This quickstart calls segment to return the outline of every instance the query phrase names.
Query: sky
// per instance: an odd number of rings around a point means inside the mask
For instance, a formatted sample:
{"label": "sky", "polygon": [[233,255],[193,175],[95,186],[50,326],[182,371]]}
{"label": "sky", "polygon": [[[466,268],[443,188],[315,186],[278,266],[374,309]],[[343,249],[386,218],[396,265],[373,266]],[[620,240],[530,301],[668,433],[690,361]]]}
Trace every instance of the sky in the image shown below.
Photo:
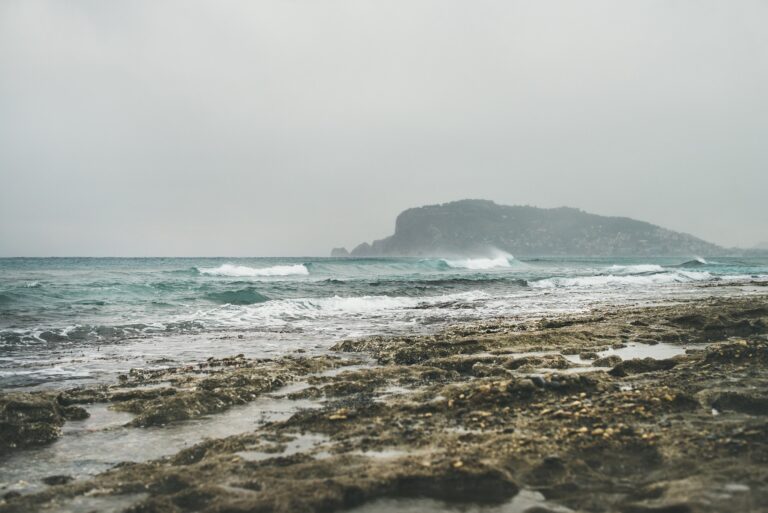
{"label": "sky", "polygon": [[544,207],[572,206],[603,215],[628,216],[692,234],[722,245],[752,247],[768,237],[768,1],[650,0],[627,2],[584,0],[378,0],[235,0],[203,1],[3,0],[0,4],[0,256],[326,256],[332,247],[353,245],[392,234],[396,215],[406,208],[467,198]]}

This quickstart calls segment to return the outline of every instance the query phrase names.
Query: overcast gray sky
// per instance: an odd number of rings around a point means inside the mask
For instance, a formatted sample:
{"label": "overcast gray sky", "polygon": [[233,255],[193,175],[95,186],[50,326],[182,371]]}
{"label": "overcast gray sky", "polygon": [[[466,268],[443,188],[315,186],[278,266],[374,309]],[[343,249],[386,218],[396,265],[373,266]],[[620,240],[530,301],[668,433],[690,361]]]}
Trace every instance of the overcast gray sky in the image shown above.
{"label": "overcast gray sky", "polygon": [[684,231],[723,245],[753,246],[768,236],[768,2],[760,0],[516,1],[331,0],[211,1],[3,0],[0,4],[0,255],[326,255],[332,246],[351,245],[392,233],[396,214],[408,207],[466,198],[484,198],[507,204],[578,207],[597,214],[629,216]]}

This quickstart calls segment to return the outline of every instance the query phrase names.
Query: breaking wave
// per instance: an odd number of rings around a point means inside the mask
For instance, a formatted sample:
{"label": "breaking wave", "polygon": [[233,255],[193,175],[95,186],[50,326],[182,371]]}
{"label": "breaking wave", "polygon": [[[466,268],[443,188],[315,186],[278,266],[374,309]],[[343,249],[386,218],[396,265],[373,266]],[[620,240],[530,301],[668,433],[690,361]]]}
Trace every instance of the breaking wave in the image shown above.
{"label": "breaking wave", "polygon": [[692,268],[700,267],[710,265],[710,262],[706,261],[703,257],[696,257],[695,259],[682,263],[677,267]]}
{"label": "breaking wave", "polygon": [[529,286],[533,288],[586,288],[616,286],[634,286],[697,282],[710,280],[714,277],[708,272],[679,271],[672,273],[664,273],[633,275],[617,275],[613,274],[593,276],[571,277],[555,277],[529,282]]}
{"label": "breaking wave", "polygon": [[87,273],[79,260],[55,264],[71,272],[48,272],[49,263],[34,263],[41,269],[28,270],[26,261],[12,273],[0,273],[0,348],[55,347],[73,344],[133,344],[128,340],[182,335],[231,330],[277,333],[310,341],[371,334],[390,334],[454,323],[509,316],[528,316],[538,312],[579,310],[589,301],[618,303],[646,298],[709,294],[712,285],[768,283],[768,262],[716,257],[717,261],[654,259],[548,259],[519,261],[501,252],[490,252],[479,258],[469,257],[324,259],[240,259],[89,261]]}
{"label": "breaking wave", "polygon": [[394,296],[368,296],[346,297],[338,296],[322,298],[303,298],[276,300],[256,305],[235,307],[231,306],[203,312],[195,316],[194,321],[200,322],[209,327],[238,327],[251,328],[258,326],[263,329],[286,327],[299,328],[307,322],[322,320],[358,320],[365,323],[400,316],[422,315],[413,312],[434,308],[441,310],[461,310],[490,297],[487,293],[480,291],[469,291],[460,293],[424,297]]}
{"label": "breaking wave", "polygon": [[255,268],[244,266],[229,264],[225,264],[214,268],[197,268],[198,272],[203,275],[231,277],[260,277],[279,276],[302,275],[309,275],[309,271],[306,266],[301,264],[293,265],[280,265],[264,268]]}
{"label": "breaking wave", "polygon": [[512,267],[510,260],[511,257],[501,256],[493,258],[472,258],[456,260],[441,259],[448,267],[457,269],[484,270],[498,268],[507,268]]}
{"label": "breaking wave", "polygon": [[378,322],[386,325],[394,319],[410,322],[428,315],[434,315],[441,319],[451,316],[452,312],[464,312],[490,297],[486,292],[474,291],[425,297],[393,296],[337,296],[321,298],[303,298],[271,300],[251,288],[237,291],[209,294],[209,298],[223,304],[209,309],[203,309],[189,315],[173,316],[153,322],[118,325],[76,325],[63,328],[21,330],[0,330],[0,346],[76,344],[91,342],[106,342],[153,335],[190,334],[219,329],[244,329],[264,331],[279,330],[301,330],[319,321],[320,325],[315,327],[335,331],[340,322],[358,322],[365,326]]}

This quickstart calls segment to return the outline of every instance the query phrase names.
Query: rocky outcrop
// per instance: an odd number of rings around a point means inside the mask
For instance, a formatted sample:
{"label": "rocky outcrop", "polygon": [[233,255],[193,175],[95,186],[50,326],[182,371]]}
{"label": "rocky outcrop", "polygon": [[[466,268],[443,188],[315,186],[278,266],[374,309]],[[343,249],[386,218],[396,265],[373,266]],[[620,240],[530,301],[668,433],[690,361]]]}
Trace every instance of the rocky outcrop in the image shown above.
{"label": "rocky outcrop", "polygon": [[77,420],[89,417],[87,411],[77,406],[70,406],[62,405],[54,395],[45,393],[7,393],[0,396],[0,455],[18,449],[42,445],[53,442],[61,436],[61,428],[66,420]]}
{"label": "rocky outcrop", "polygon": [[408,209],[397,217],[394,235],[369,244],[364,242],[352,250],[351,256],[429,256],[476,255],[487,253],[492,249],[505,251],[517,256],[547,255],[596,256],[680,256],[724,254],[725,249],[687,234],[671,231],[652,224],[623,217],[605,217],[566,207],[547,209],[525,206],[505,206],[483,200],[462,200],[444,204]]}
{"label": "rocky outcrop", "polygon": [[346,248],[342,247],[337,247],[339,248],[333,248],[331,252],[331,257],[341,258],[342,257],[346,257],[351,256],[349,252]]}
{"label": "rocky outcrop", "polygon": [[[253,421],[253,430],[222,438],[211,438],[151,461],[123,462],[98,475],[74,479],[58,472],[42,479],[50,488],[24,493],[0,490],[0,513],[25,513],[29,511],[246,512],[304,513],[353,511],[442,510],[553,512],[764,512],[768,499],[768,295],[705,299],[651,307],[608,308],[584,315],[509,323],[497,320],[455,326],[439,333],[373,337],[338,342],[334,349],[365,356],[284,357],[280,360],[250,360],[241,355],[176,368],[134,369],[117,384],[91,392],[76,389],[54,399],[70,404],[108,397],[113,405],[133,402],[131,412],[188,412],[171,420],[189,419],[223,411],[218,407],[203,413],[200,391],[224,400],[251,401],[250,394],[274,393],[279,403],[264,402],[294,412],[283,420]],[[686,351],[669,360],[638,359],[616,362],[622,373],[568,361],[565,355],[603,354],[618,345],[646,344],[652,353],[655,340],[678,341]],[[727,335],[730,328],[746,322],[760,330],[744,338]],[[268,380],[277,376],[292,388],[273,389]],[[137,429],[134,422],[122,429]],[[725,334],[713,341],[712,333]]]}

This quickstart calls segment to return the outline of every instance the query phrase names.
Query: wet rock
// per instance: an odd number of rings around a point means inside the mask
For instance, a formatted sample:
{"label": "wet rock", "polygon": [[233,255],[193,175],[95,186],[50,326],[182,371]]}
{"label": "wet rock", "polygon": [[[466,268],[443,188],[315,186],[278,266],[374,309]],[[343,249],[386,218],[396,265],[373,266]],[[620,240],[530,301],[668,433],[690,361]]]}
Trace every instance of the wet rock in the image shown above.
{"label": "wet rock", "polygon": [[544,318],[539,321],[540,328],[547,329],[560,328],[573,325],[579,322],[578,319],[573,318],[553,319],[548,319]]}
{"label": "wet rock", "polygon": [[507,377],[511,376],[510,371],[498,365],[491,365],[480,363],[476,363],[472,368],[472,374],[479,377]]}
{"label": "wet rock", "polygon": [[609,355],[595,360],[592,362],[592,366],[597,367],[614,367],[622,362],[622,358],[617,355]]}
{"label": "wet rock", "polygon": [[[288,420],[261,425],[257,431],[199,443],[165,459],[121,465],[89,480],[80,480],[14,499],[9,511],[38,511],[68,497],[101,492],[106,496],[150,491],[132,511],[271,511],[279,513],[341,511],[384,498],[427,497],[454,502],[504,502],[522,488],[539,490],[546,498],[579,511],[711,512],[750,511],[768,500],[764,482],[768,451],[768,423],[763,412],[768,369],[763,335],[716,343],[699,352],[670,360],[610,361],[622,372],[612,376],[591,368],[581,374],[545,370],[562,363],[562,355],[514,357],[523,353],[565,351],[577,354],[602,350],[617,340],[662,340],[686,342],[703,340],[702,327],[718,321],[730,329],[746,319],[752,328],[759,326],[768,298],[702,300],[654,308],[610,309],[588,318],[574,316],[561,326],[540,327],[533,321],[521,325],[492,321],[456,327],[437,335],[369,339],[339,343],[339,349],[361,351],[378,359],[380,366],[303,377],[310,387],[289,397],[323,397],[321,407],[299,410]],[[207,408],[206,400],[221,401],[220,411],[279,385],[339,364],[330,362],[252,361],[237,358],[206,361],[191,369],[136,371],[113,392],[168,381],[177,393],[128,397],[113,406],[143,403],[137,413],[178,409],[196,415]],[[305,434],[323,441],[306,450],[291,444]],[[693,313],[706,317],[700,326],[669,321]],[[715,403],[723,412],[736,411],[750,415],[711,414]],[[266,456],[251,461],[242,455],[247,452]],[[554,502],[535,507],[561,511]]]}
{"label": "wet rock", "polygon": [[414,365],[433,359],[461,354],[467,355],[484,351],[485,347],[481,342],[473,338],[455,338],[439,339],[435,337],[407,338],[396,338],[373,337],[363,340],[343,341],[333,346],[334,350],[349,352],[369,352],[382,364]]}
{"label": "wet rock", "polygon": [[680,326],[697,328],[698,329],[702,329],[706,326],[710,325],[711,317],[701,313],[691,313],[674,317],[669,321],[672,323]]}
{"label": "wet rock", "polygon": [[129,423],[131,426],[140,427],[158,426],[178,421],[186,420],[204,415],[223,411],[235,403],[227,398],[216,394],[202,391],[194,391],[170,396],[161,401],[134,401],[118,403],[114,409],[136,413],[136,417]]}
{"label": "wet rock", "polygon": [[136,400],[140,400],[144,401],[170,395],[176,394],[176,389],[169,387],[161,387],[163,388],[140,389],[113,392],[108,396],[108,400],[112,402],[119,402]]}
{"label": "wet rock", "polygon": [[737,364],[741,363],[756,364],[764,364],[768,363],[768,341],[759,339],[753,339],[751,340],[743,340],[715,345],[706,349],[705,360],[708,363]]}
{"label": "wet rock", "polygon": [[757,309],[744,309],[726,308],[720,313],[713,314],[709,312],[696,312],[676,317],[670,320],[672,324],[697,330],[700,337],[706,340],[724,339],[730,336],[745,336],[765,332],[767,325],[761,317],[768,317],[767,313],[761,308]]}
{"label": "wet rock", "polygon": [[82,407],[76,406],[69,406],[65,407],[61,407],[62,416],[67,420],[82,420],[86,419],[90,417],[90,413]]}
{"label": "wet rock", "polygon": [[519,487],[506,473],[493,469],[476,469],[468,468],[464,465],[453,464],[450,471],[437,473],[409,475],[400,476],[394,481],[391,492],[386,496],[401,497],[427,497],[452,502],[495,503],[499,503],[513,496],[519,491]]}
{"label": "wet rock", "polygon": [[528,481],[533,484],[540,485],[550,485],[557,482],[561,482],[567,475],[568,472],[566,462],[561,456],[551,455],[544,458],[541,463],[535,466],[528,477]]}
{"label": "wet rock", "polygon": [[695,511],[693,507],[686,503],[676,503],[674,504],[648,505],[628,505],[622,509],[622,513],[692,513]]}
{"label": "wet rock", "polygon": [[299,391],[288,394],[287,397],[292,400],[307,399],[317,399],[323,397],[323,392],[319,387],[311,386]]}
{"label": "wet rock", "polygon": [[55,441],[61,434],[61,429],[65,420],[62,410],[54,396],[47,394],[19,393],[0,394],[0,455],[14,449],[42,445]]}
{"label": "wet rock", "polygon": [[366,381],[346,380],[344,381],[339,381],[326,385],[322,389],[325,396],[332,397],[337,397],[365,393],[370,393],[382,384],[374,381]]}
{"label": "wet rock", "polygon": [[588,375],[581,374],[577,375],[567,374],[554,374],[550,376],[548,380],[545,380],[545,388],[563,394],[581,393],[586,392],[593,393],[604,388],[603,378],[594,374]]}
{"label": "wet rock", "polygon": [[174,388],[165,387],[116,392],[111,395],[113,409],[133,413],[137,416],[128,424],[137,427],[156,426],[222,412],[235,405],[248,403],[263,394],[273,391],[302,376],[336,367],[342,363],[339,359],[328,357],[286,357],[276,360],[247,360],[241,354],[235,357],[219,359],[209,358],[206,362],[204,369],[189,373],[185,370],[171,369],[153,371],[150,378],[144,373],[134,372],[140,383],[150,380],[168,380],[170,376],[181,385]]}
{"label": "wet rock", "polygon": [[768,415],[768,396],[764,392],[752,391],[728,391],[718,393],[711,400],[712,407],[719,411],[735,411],[755,415]]}
{"label": "wet rock", "polygon": [[670,370],[679,363],[673,359],[663,359],[659,360],[651,358],[636,359],[626,360],[616,365],[609,373],[611,376],[622,377],[628,375]]}
{"label": "wet rock", "polygon": [[2,498],[7,501],[11,501],[14,499],[22,497],[22,495],[20,492],[13,490],[10,491],[3,494]]}
{"label": "wet rock", "polygon": [[599,358],[599,355],[595,352],[587,351],[589,352],[583,352],[579,354],[580,358],[583,360],[595,360]]}
{"label": "wet rock", "polygon": [[102,386],[96,386],[98,387],[84,388],[77,388],[68,390],[61,393],[57,396],[57,401],[60,405],[65,406],[84,404],[90,404],[104,402],[108,400],[107,388]]}
{"label": "wet rock", "polygon": [[48,476],[42,479],[43,483],[50,486],[60,485],[67,484],[75,479],[71,476],[67,475],[51,475],[53,476]]}
{"label": "wet rock", "polygon": [[559,354],[551,354],[553,355],[535,356],[526,356],[509,360],[504,362],[504,366],[509,369],[515,370],[524,368],[529,369],[543,368],[552,369],[567,369],[575,366],[566,358]]}
{"label": "wet rock", "polygon": [[445,370],[457,372],[460,374],[474,374],[477,366],[496,366],[506,359],[493,356],[479,356],[451,355],[453,356],[435,358],[429,359],[429,365]]}

